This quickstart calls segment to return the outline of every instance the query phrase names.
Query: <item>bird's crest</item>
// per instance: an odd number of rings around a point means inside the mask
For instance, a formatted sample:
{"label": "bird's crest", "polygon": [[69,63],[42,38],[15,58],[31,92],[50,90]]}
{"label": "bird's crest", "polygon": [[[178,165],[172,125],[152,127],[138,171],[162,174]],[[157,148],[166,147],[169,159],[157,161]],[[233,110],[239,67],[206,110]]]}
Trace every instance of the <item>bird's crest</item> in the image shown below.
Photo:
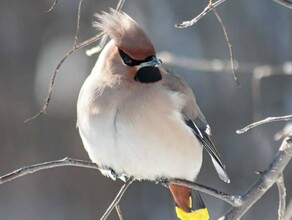
{"label": "bird's crest", "polygon": [[93,26],[109,35],[115,42],[118,47],[133,58],[138,60],[143,59],[149,56],[155,55],[155,50],[151,42],[145,33],[142,29],[130,16],[123,12],[119,12],[113,9],[110,9],[110,13],[106,12],[102,12],[101,14],[95,14],[98,20],[92,24]]}

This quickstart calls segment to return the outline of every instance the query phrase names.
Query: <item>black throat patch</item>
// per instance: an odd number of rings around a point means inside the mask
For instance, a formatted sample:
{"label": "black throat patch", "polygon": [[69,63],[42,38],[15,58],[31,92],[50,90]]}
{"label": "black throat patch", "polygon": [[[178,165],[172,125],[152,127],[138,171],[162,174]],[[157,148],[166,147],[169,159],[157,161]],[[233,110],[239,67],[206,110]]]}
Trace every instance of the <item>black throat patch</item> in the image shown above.
{"label": "black throat patch", "polygon": [[150,66],[147,66],[140,68],[137,72],[135,77],[133,78],[137,81],[143,83],[153,83],[161,80],[162,78],[161,74],[159,70],[159,68]]}

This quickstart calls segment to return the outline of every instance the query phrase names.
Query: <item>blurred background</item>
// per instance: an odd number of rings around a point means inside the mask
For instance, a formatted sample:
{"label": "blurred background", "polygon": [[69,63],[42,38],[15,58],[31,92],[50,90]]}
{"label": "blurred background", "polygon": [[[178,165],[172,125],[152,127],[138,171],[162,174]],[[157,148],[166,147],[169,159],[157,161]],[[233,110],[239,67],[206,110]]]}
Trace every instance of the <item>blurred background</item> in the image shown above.
{"label": "blurred background", "polygon": [[[243,194],[258,177],[253,172],[266,170],[278,149],[281,141],[274,141],[274,134],[285,127],[285,122],[279,122],[259,127],[242,135],[236,135],[236,130],[256,120],[271,116],[292,114],[292,11],[272,1],[235,0],[226,2],[216,9],[226,26],[233,48],[241,88],[237,86],[230,72],[228,47],[221,28],[214,14],[210,13],[194,26],[187,29],[175,29],[174,24],[193,17],[202,11],[208,1],[142,0],[126,0],[123,10],[133,17],[143,27],[155,46],[167,68],[179,74],[188,81],[194,90],[199,104],[213,130],[213,138],[221,154],[229,172],[231,183],[226,185],[218,177],[207,154],[197,182],[233,194]],[[45,100],[51,75],[61,58],[72,47],[76,27],[78,0],[60,0],[52,12],[46,13],[54,1],[42,0],[0,0],[0,162],[0,176],[23,166],[68,157],[89,160],[76,129],[76,102],[80,87],[96,61],[98,55],[87,57],[84,49],[73,54],[62,66],[57,77],[54,91],[48,114],[26,124],[22,122],[39,111]],[[96,170],[72,167],[66,167],[39,172],[0,186],[0,220],[36,220],[40,219],[69,220],[86,220],[99,219],[113,199],[121,186],[121,181],[113,181],[103,176]],[[140,220],[176,219],[173,200],[168,190],[159,184],[144,182],[134,182],[122,198],[121,207],[125,220]],[[80,28],[80,41],[86,40],[98,33],[92,28],[93,14],[115,6],[118,1],[84,1],[82,6]],[[274,185],[241,219],[277,219],[278,197],[277,189]],[[229,209],[229,205],[217,199],[203,194],[203,198],[211,213],[211,219],[216,219],[221,216]],[[287,203],[292,198],[292,166],[290,162],[284,173],[287,189]],[[119,219],[114,211],[108,219]]]}

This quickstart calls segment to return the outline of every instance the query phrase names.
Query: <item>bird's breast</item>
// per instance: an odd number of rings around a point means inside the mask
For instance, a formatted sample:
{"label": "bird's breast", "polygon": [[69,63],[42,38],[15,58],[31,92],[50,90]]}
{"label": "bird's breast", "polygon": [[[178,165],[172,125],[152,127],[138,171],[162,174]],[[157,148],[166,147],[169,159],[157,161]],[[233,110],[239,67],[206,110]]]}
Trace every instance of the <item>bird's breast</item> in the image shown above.
{"label": "bird's breast", "polygon": [[192,180],[197,176],[202,162],[202,149],[200,145],[190,129],[185,125],[181,114],[181,110],[184,104],[184,98],[181,94],[172,92],[165,89],[160,83],[138,87],[128,85],[116,87],[108,87],[101,90],[95,89],[86,92],[81,90],[81,94],[78,101],[78,126],[83,143],[92,161],[98,164],[110,167],[117,172],[125,173],[136,178],[154,180],[158,178],[172,178],[170,177],[184,178]]}

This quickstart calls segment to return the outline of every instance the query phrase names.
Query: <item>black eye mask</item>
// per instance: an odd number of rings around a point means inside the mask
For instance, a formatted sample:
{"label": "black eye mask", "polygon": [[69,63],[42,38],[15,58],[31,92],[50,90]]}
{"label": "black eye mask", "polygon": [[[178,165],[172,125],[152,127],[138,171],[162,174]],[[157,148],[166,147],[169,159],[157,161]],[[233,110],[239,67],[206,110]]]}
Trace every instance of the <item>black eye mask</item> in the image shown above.
{"label": "black eye mask", "polygon": [[[140,67],[135,76],[134,79],[139,82],[144,83],[153,83],[158,81],[162,79],[162,78],[161,74],[159,70],[156,66],[146,65],[141,67]],[[155,56],[150,56],[143,60],[136,60],[132,58],[127,54],[120,49],[119,48],[119,53],[125,65],[133,67],[134,66],[138,66],[144,63],[146,63],[152,61],[157,63],[157,62],[161,63],[160,59],[159,62]]]}
{"label": "black eye mask", "polygon": [[133,67],[133,66],[137,66],[143,63],[143,62],[147,62],[151,60],[155,56],[150,56],[143,60],[136,60],[130,57],[130,56],[120,49],[119,48],[119,53],[123,61],[123,62],[125,65]]}

